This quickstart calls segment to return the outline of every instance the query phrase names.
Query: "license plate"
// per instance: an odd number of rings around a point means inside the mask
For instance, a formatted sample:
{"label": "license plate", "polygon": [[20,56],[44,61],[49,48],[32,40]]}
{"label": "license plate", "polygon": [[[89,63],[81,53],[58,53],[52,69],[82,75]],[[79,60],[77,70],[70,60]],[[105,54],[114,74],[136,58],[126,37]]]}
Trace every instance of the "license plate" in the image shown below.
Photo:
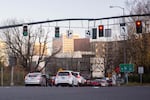
{"label": "license plate", "polygon": [[60,77],[63,79],[65,79],[65,77]]}

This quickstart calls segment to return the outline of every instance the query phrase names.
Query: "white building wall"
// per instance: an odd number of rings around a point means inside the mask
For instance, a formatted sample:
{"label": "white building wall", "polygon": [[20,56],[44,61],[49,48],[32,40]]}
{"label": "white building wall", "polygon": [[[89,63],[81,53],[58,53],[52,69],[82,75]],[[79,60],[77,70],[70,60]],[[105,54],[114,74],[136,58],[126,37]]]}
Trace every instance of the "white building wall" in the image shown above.
{"label": "white building wall", "polygon": [[91,67],[92,73],[92,77],[95,78],[101,78],[105,76],[105,72],[104,63],[104,58],[99,58],[93,57],[95,58],[90,58]]}

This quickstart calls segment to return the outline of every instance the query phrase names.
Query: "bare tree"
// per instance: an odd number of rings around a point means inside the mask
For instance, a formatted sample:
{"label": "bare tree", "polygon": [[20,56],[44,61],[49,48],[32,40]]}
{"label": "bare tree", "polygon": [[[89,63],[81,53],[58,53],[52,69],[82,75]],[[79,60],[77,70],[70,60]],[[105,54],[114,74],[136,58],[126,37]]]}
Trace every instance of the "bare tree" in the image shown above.
{"label": "bare tree", "polygon": [[[136,16],[138,17],[134,17],[127,19],[130,20],[128,21],[133,23],[129,23],[128,24],[128,35],[127,48],[128,46],[127,50],[128,62],[133,63],[137,66],[144,66],[148,69],[150,68],[148,67],[150,64],[148,63],[150,51],[149,45],[150,39],[149,40],[150,35],[145,33],[150,33],[149,29],[150,27],[150,16],[146,16],[140,17]],[[126,3],[128,11],[129,11],[129,13],[133,15],[134,14],[149,14],[150,12],[150,1],[148,0],[128,0]],[[142,30],[142,34],[136,34],[136,28],[135,21],[137,20],[141,20],[142,22],[143,29]]]}
{"label": "bare tree", "polygon": [[[48,47],[47,49],[48,41],[48,35],[50,31],[42,31],[42,27],[36,28],[35,31],[34,31],[32,26],[28,26],[28,34],[27,36],[23,36],[22,33],[22,27],[17,27],[5,29],[2,32],[1,39],[6,42],[7,52],[9,56],[12,56],[18,58],[17,63],[25,68],[29,71],[33,71],[38,70],[39,65],[41,62],[45,62],[44,57],[45,59],[46,54]],[[5,22],[5,25],[13,25],[18,24],[17,20],[7,20],[9,21]],[[36,61],[36,65],[33,65],[33,60],[34,56],[38,56],[38,59]],[[38,47],[37,49],[36,43],[39,43]],[[53,53],[52,57],[54,55]],[[43,36],[40,35],[42,34]],[[37,51],[39,52],[34,52]],[[49,57],[51,57],[50,55]]]}

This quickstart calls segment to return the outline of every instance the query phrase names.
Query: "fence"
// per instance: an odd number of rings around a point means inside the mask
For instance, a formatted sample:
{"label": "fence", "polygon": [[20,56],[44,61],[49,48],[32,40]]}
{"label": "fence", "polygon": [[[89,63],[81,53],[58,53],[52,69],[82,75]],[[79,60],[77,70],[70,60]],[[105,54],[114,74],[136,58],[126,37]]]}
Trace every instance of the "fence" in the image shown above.
{"label": "fence", "polygon": [[18,67],[14,67],[13,78],[12,80],[11,77],[12,77],[11,74],[12,76],[11,72],[11,70],[12,72],[11,67],[3,67],[5,68],[1,68],[1,73],[0,77],[1,83],[0,85],[3,86],[5,86],[18,85],[16,86],[20,85],[24,85],[24,77],[26,74],[25,70],[22,68]]}

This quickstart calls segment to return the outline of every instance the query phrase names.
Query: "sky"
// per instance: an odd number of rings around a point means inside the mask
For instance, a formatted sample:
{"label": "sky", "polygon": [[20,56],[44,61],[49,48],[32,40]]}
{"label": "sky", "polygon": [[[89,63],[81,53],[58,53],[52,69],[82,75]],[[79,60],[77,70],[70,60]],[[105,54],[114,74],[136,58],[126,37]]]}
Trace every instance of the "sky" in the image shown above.
{"label": "sky", "polygon": [[[0,0],[0,26],[3,26],[3,23],[7,20],[15,19],[23,21],[26,23],[30,22],[34,22],[41,21],[58,19],[75,18],[100,18],[116,16],[121,15],[123,14],[123,10],[119,8],[110,8],[110,6],[119,6],[123,8],[125,8],[125,1],[127,0]],[[71,22],[68,26],[68,22],[66,23],[61,24],[63,23],[59,23],[60,26],[67,25],[68,27],[73,26],[73,23],[76,26],[85,27],[89,27],[87,26],[87,22],[85,23],[80,22],[76,23],[77,22]],[[80,36],[83,37],[85,36],[85,31],[87,30],[79,29],[72,29],[74,33],[80,33]],[[61,33],[65,33],[65,32],[70,29],[64,29],[62,28],[60,29]],[[50,37],[53,37],[54,35],[54,28],[50,31],[53,33]],[[54,24],[53,22],[53,26],[57,24],[56,23]],[[126,13],[126,8],[125,11]]]}
{"label": "sky", "polygon": [[[35,21],[33,22],[41,21],[58,19],[75,18],[99,18],[110,17],[115,16],[122,15],[122,9],[116,8],[110,8],[110,6],[119,6],[125,8],[125,1],[127,0],[0,0],[0,26],[3,26],[2,22],[3,23],[7,20],[15,19],[19,20],[23,20],[26,23],[31,22]],[[75,33],[80,33],[81,37],[85,36],[85,30],[83,29],[76,29],[72,31]],[[87,24],[80,22],[76,23],[74,22],[75,25],[82,26],[87,27]],[[53,33],[49,35],[50,39],[49,41],[52,41],[52,39],[54,36],[54,28],[52,28],[51,33]],[[60,31],[64,33],[65,31],[69,29],[62,29],[61,27]],[[62,23],[65,24],[66,26],[66,23]],[[71,25],[72,27],[72,22]]]}
{"label": "sky", "polygon": [[109,8],[110,5],[117,6],[125,7],[125,0],[0,0],[0,22],[9,19],[16,19],[28,21],[41,21],[49,19],[53,19],[72,18],[99,18],[115,16],[120,15],[122,14],[122,10],[117,8]]}

